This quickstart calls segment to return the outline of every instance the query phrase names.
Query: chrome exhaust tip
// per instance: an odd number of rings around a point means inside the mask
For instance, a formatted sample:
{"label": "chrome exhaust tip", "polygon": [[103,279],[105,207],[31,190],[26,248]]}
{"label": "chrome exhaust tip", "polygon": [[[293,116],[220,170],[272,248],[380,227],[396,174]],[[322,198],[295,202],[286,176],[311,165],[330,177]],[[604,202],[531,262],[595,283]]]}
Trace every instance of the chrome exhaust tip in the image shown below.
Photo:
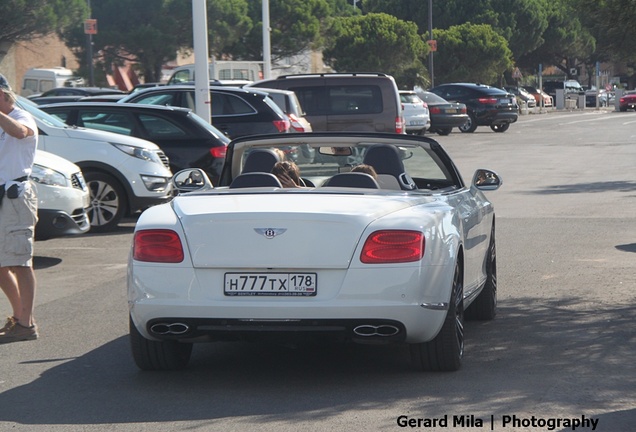
{"label": "chrome exhaust tip", "polygon": [[400,329],[392,325],[359,325],[352,330],[357,336],[366,337],[388,337],[397,335],[400,331]]}
{"label": "chrome exhaust tip", "polygon": [[156,323],[151,326],[150,330],[153,334],[162,335],[180,335],[185,333],[189,330],[189,326],[184,323]]}

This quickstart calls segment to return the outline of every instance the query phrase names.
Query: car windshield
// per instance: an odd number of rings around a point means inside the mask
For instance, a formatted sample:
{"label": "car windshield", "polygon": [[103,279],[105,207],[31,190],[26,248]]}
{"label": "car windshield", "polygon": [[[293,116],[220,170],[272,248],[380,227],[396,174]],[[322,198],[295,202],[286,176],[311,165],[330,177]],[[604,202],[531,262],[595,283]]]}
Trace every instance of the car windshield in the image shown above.
{"label": "car windshield", "polygon": [[[254,147],[238,142],[233,150],[232,165],[233,178],[244,172],[246,163],[255,149],[273,149],[278,155],[278,159],[286,160],[295,162],[299,169],[303,179],[309,180],[310,184],[318,187],[323,185],[327,179],[337,174],[351,171],[360,164],[369,164],[366,157],[370,148],[378,144],[377,140],[367,140],[362,139],[355,142],[345,143],[321,142],[315,141],[307,142],[290,141],[285,143]],[[407,173],[418,185],[419,189],[426,189],[425,184],[431,184],[430,189],[438,189],[448,187],[459,187],[462,182],[452,164],[445,162],[439,151],[426,144],[403,142],[398,145],[386,144],[397,148],[398,160],[394,161],[396,166],[403,165],[403,172]],[[261,168],[257,171],[270,173],[271,169],[265,169]]]}
{"label": "car windshield", "polygon": [[420,98],[415,94],[407,93],[406,94],[402,93],[400,96],[401,102],[406,103],[420,103],[422,102]]}
{"label": "car windshield", "polygon": [[447,103],[447,101],[441,97],[433,93],[428,92],[424,92],[422,93],[418,93],[418,96],[424,101],[430,104],[433,103]]}
{"label": "car windshield", "polygon": [[68,126],[58,118],[47,113],[39,109],[37,105],[33,102],[21,96],[17,96],[17,105],[21,108],[28,112],[34,117],[41,121],[50,126],[62,128],[67,128]]}

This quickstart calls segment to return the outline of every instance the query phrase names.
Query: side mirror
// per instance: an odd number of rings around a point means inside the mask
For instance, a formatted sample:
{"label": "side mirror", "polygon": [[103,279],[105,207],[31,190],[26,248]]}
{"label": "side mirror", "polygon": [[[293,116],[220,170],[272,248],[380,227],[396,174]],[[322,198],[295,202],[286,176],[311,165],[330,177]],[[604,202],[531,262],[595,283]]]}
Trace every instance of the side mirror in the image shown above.
{"label": "side mirror", "polygon": [[483,169],[478,169],[475,173],[473,177],[472,185],[478,189],[484,191],[493,191],[498,189],[502,184],[502,180],[497,173],[489,170]]}
{"label": "side mirror", "polygon": [[173,189],[177,191],[178,194],[211,189],[214,187],[208,176],[202,169],[196,168],[186,169],[177,172],[172,178]]}

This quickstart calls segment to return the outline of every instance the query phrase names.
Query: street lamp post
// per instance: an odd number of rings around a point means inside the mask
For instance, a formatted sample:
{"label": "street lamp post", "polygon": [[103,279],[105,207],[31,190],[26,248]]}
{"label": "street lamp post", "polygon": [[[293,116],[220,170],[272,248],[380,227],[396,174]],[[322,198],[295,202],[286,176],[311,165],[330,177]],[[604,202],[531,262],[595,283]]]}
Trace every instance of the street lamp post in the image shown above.
{"label": "street lamp post", "polygon": [[[432,8],[432,0],[428,0],[428,18],[429,36],[429,40],[433,41],[433,31]],[[433,56],[434,52],[431,48],[429,51],[429,70],[430,78],[431,82],[430,87],[434,87],[434,71]]]}

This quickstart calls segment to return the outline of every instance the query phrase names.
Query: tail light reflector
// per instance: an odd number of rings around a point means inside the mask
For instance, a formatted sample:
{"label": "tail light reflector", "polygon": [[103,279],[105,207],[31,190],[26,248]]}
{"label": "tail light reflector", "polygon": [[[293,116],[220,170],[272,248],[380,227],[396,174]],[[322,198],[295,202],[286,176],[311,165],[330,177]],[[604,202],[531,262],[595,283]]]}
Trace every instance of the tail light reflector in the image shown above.
{"label": "tail light reflector", "polygon": [[405,121],[403,117],[396,117],[396,122],[395,129],[396,133],[400,134],[405,133]]}
{"label": "tail light reflector", "polygon": [[368,264],[378,264],[399,263],[419,261],[424,256],[424,237],[423,233],[417,231],[403,230],[381,230],[373,233],[368,237],[363,247],[360,258],[361,262]]}
{"label": "tail light reflector", "polygon": [[172,230],[158,229],[142,230],[135,232],[133,243],[133,258],[138,261],[168,263],[178,263],[183,261],[184,257],[183,247],[178,234]]}
{"label": "tail light reflector", "polygon": [[440,114],[441,112],[440,108],[438,107],[430,107],[429,109],[430,113],[436,114]]}
{"label": "tail light reflector", "polygon": [[275,126],[279,133],[284,133],[289,132],[290,127],[290,123],[288,119],[286,118],[282,120],[277,120],[273,121],[273,125]]}
{"label": "tail light reflector", "polygon": [[478,101],[479,103],[484,104],[495,104],[497,103],[497,99],[495,98],[479,98]]}
{"label": "tail light reflector", "polygon": [[213,157],[218,158],[225,158],[227,150],[227,148],[224,144],[223,146],[219,146],[210,148],[210,153]]}

